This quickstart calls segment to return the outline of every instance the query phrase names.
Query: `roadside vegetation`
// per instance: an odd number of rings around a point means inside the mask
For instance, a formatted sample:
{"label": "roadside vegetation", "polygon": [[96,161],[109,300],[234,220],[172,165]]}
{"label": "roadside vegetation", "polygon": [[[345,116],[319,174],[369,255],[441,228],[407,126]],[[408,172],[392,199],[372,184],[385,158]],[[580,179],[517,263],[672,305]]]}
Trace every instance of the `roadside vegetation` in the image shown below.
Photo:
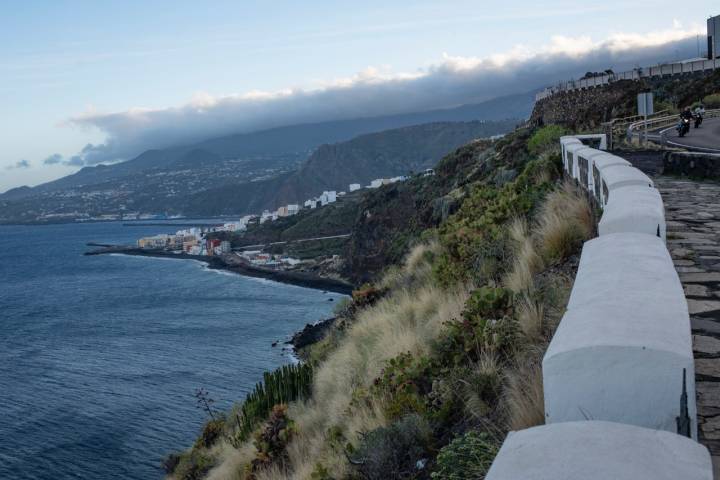
{"label": "roadside vegetation", "polygon": [[[266,381],[249,398],[226,415],[208,423],[195,445],[168,463],[171,479],[251,480],[302,479],[318,480],[410,478],[448,480],[483,477],[508,431],[544,423],[541,358],[565,308],[582,243],[595,233],[593,213],[584,195],[573,186],[562,182],[557,140],[566,130],[553,125],[533,131],[523,128],[495,143],[479,143],[450,154],[473,157],[472,167],[460,170],[437,168],[438,181],[453,186],[445,196],[454,202],[436,225],[408,238],[409,250],[402,262],[390,266],[336,309],[337,321],[323,339],[308,348],[306,365],[267,376]],[[445,164],[458,160],[446,157]]]}

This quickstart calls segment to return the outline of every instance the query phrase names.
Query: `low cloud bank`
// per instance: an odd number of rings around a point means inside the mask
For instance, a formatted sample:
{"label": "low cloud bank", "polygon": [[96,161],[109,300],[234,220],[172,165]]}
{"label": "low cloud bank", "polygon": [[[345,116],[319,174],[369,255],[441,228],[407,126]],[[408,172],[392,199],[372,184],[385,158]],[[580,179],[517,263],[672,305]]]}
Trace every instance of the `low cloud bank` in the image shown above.
{"label": "low cloud bank", "polygon": [[617,71],[693,57],[697,54],[695,35],[700,32],[697,28],[683,29],[676,25],[672,30],[643,34],[618,34],[597,43],[588,37],[575,38],[554,37],[549,45],[534,49],[518,46],[507,52],[485,58],[443,56],[442,61],[428,68],[409,73],[397,73],[370,68],[350,78],[336,80],[316,89],[291,89],[274,92],[256,92],[218,97],[200,93],[185,105],[161,109],[133,108],[123,112],[107,113],[88,111],[69,120],[74,125],[99,129],[107,135],[105,143],[96,145],[89,144],[71,159],[56,159],[54,155],[45,160],[44,164],[91,165],[128,159],[147,149],[190,143],[213,137],[295,124],[413,112],[479,102],[503,95],[527,91],[579,76],[588,71],[600,71],[611,68]]}
{"label": "low cloud bank", "polygon": [[7,166],[6,168],[7,170],[20,169],[26,169],[31,167],[31,165],[29,161],[25,159],[21,159],[15,163]]}

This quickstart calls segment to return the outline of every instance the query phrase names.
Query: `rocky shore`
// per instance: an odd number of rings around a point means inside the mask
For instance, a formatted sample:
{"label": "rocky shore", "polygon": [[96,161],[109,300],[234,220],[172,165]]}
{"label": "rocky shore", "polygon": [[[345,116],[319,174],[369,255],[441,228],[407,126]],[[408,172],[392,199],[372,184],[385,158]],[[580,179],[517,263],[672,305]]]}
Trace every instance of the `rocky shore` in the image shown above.
{"label": "rocky shore", "polygon": [[128,255],[167,258],[196,260],[206,263],[208,268],[228,271],[249,277],[262,278],[288,284],[338,293],[348,295],[352,294],[353,285],[340,279],[325,277],[298,271],[276,270],[261,267],[250,264],[235,256],[230,255],[209,257],[182,253],[173,253],[168,251],[143,249],[127,246],[105,246],[100,248],[86,252],[85,255],[119,254]]}

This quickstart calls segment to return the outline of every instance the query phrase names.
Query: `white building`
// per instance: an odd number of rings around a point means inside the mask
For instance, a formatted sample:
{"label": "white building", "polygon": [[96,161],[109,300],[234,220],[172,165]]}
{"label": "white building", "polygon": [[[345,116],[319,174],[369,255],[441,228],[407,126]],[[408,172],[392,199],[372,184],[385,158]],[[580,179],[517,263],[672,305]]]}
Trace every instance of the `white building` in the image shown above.
{"label": "white building", "polygon": [[349,192],[353,192],[357,190],[361,189],[361,185],[357,183],[352,183],[354,184],[349,184]]}
{"label": "white building", "polygon": [[299,213],[300,209],[299,205],[295,204],[289,204],[288,206],[287,204],[288,215],[291,216],[296,214]]}
{"label": "white building", "polygon": [[322,195],[320,197],[320,202],[322,206],[327,205],[327,204],[336,202],[337,198],[337,194],[336,191],[324,191]]}
{"label": "white building", "polygon": [[261,214],[260,221],[261,224],[269,220],[272,220],[273,218],[273,213],[267,210],[266,210]]}
{"label": "white building", "polygon": [[216,253],[221,254],[226,254],[231,252],[232,251],[231,244],[229,241],[222,241]]}
{"label": "white building", "polygon": [[317,203],[318,203],[317,199],[312,199],[304,202],[304,206],[307,208],[315,209],[317,207]]}

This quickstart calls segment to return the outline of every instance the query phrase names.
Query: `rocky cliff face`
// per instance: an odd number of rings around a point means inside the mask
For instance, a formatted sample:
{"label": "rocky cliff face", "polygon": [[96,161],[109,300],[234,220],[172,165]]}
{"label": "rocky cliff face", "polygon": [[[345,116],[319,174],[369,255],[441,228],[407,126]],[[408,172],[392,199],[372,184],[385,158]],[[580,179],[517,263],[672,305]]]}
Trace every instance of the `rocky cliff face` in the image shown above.
{"label": "rocky cliff face", "polygon": [[614,118],[629,116],[635,114],[636,104],[636,95],[646,89],[647,85],[643,82],[637,82],[629,81],[620,81],[607,86],[584,90],[558,93],[537,102],[529,120],[531,125],[538,126],[557,124],[565,126],[576,131],[582,131],[588,129],[597,129],[601,124]]}

